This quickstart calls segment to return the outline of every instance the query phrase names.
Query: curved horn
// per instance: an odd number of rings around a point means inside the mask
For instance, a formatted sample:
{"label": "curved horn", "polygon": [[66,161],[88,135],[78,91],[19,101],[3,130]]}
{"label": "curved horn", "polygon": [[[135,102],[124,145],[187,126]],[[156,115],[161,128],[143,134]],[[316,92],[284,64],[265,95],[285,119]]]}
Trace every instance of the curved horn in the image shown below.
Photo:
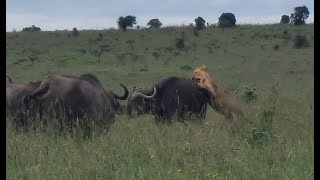
{"label": "curved horn", "polygon": [[119,84],[123,87],[124,91],[125,91],[123,96],[120,96],[112,92],[113,96],[117,99],[122,100],[126,100],[129,94],[129,92],[127,88],[127,87],[122,84]]}
{"label": "curved horn", "polygon": [[40,83],[42,84],[35,90],[30,94],[28,94],[24,97],[23,101],[26,106],[30,100],[33,99],[37,99],[39,95],[40,96],[41,96],[46,93],[47,93],[49,89],[49,85],[48,84],[44,84]]}
{"label": "curved horn", "polygon": [[45,83],[46,84],[41,84],[35,91],[30,94],[31,99],[32,98],[36,98],[37,96],[41,96],[46,93],[48,92],[49,88],[49,84]]}
{"label": "curved horn", "polygon": [[137,97],[142,97],[146,99],[150,99],[154,98],[157,94],[157,90],[155,86],[154,86],[153,90],[154,88],[154,90],[152,95],[150,96],[144,94],[138,91],[134,91],[132,94],[132,97],[133,99]]}
{"label": "curved horn", "polygon": [[9,83],[13,83],[13,82],[9,75],[6,73],[6,77],[8,78]]}

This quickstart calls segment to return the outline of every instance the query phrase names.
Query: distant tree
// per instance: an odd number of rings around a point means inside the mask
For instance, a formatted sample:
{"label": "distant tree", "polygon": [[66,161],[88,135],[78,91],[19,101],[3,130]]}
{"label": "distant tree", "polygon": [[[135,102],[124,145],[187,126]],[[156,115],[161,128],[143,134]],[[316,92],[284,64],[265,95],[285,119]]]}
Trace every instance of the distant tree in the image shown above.
{"label": "distant tree", "polygon": [[117,22],[119,29],[126,30],[127,26],[127,24],[126,19],[122,16],[118,18]]}
{"label": "distant tree", "polygon": [[280,23],[283,24],[288,24],[290,21],[290,19],[288,15],[283,15],[281,18]]}
{"label": "distant tree", "polygon": [[201,30],[205,28],[205,23],[206,21],[201,17],[199,17],[195,19],[196,27],[197,30]]}
{"label": "distant tree", "polygon": [[218,26],[221,27],[232,27],[236,26],[236,19],[234,14],[232,13],[222,13],[220,17],[219,16]]}
{"label": "distant tree", "polygon": [[79,36],[79,32],[75,26],[72,31],[72,35],[75,37]]}
{"label": "distant tree", "polygon": [[30,27],[26,27],[21,30],[24,32],[38,32],[42,30],[40,28],[33,25]]}
{"label": "distant tree", "polygon": [[291,23],[295,25],[301,25],[305,24],[305,20],[309,17],[309,11],[307,7],[305,6],[299,6],[294,8],[294,13],[292,13],[290,17],[291,19]]}
{"label": "distant tree", "polygon": [[134,24],[138,23],[136,21],[136,17],[134,16],[128,15],[130,16],[122,17],[124,16],[119,17],[117,21],[119,29],[121,29],[125,31],[127,30],[127,27],[131,27],[132,28]]}
{"label": "distant tree", "polygon": [[163,25],[162,24],[159,20],[160,19],[152,19],[147,23],[147,27],[148,26],[152,28],[159,28]]}

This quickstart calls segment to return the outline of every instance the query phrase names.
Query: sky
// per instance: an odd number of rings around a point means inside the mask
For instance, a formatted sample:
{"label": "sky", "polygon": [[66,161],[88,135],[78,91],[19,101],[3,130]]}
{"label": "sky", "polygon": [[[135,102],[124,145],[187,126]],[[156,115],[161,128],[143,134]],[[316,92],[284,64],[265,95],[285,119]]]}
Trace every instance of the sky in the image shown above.
{"label": "sky", "polygon": [[194,19],[199,16],[209,23],[217,23],[219,17],[222,13],[229,12],[234,14],[238,24],[262,24],[279,23],[282,15],[289,15],[294,12],[294,7],[306,5],[310,11],[309,18],[305,21],[309,23],[313,22],[314,16],[314,0],[218,0],[6,0],[6,31],[9,32],[13,30],[21,31],[23,27],[28,27],[34,25],[46,31],[62,30],[66,29],[70,30],[75,26],[78,30],[89,29],[100,29],[117,28],[117,19],[121,16],[131,15],[136,16],[137,25],[145,27],[150,19],[157,18],[162,22],[163,26],[180,25],[194,23]]}

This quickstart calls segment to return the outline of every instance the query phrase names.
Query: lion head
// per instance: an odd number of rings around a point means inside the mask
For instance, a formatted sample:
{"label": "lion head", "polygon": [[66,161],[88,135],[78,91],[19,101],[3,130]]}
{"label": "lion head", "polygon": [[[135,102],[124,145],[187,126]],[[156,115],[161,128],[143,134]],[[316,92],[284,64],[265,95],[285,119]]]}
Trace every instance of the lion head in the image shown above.
{"label": "lion head", "polygon": [[198,82],[205,83],[210,78],[209,74],[205,71],[205,66],[203,65],[199,67],[198,67],[193,71],[193,75],[192,80],[194,80]]}
{"label": "lion head", "polygon": [[202,87],[208,89],[215,97],[218,87],[215,82],[213,78],[210,75],[210,74],[205,71],[206,69],[207,68],[203,65],[198,67],[193,71],[192,81],[193,80],[194,80],[198,82],[198,85]]}

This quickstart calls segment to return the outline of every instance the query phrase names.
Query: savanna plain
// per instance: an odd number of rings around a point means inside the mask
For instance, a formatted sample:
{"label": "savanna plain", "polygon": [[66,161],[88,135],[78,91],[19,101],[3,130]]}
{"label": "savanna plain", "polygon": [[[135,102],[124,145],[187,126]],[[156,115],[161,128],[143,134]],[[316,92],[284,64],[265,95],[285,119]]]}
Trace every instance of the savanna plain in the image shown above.
{"label": "savanna plain", "polygon": [[6,117],[6,171],[7,179],[291,179],[314,179],[314,25],[295,26],[275,24],[276,25],[240,25],[234,28],[222,29],[210,26],[196,33],[192,27],[166,27],[159,29],[133,29],[125,32],[112,29],[106,30],[84,30],[75,35],[72,31],[31,32],[6,32],[6,71],[12,78],[14,82],[21,83],[45,79],[50,74],[60,75],[65,74],[76,75],[91,73],[97,76],[104,86],[122,95],[121,83],[130,88],[141,84],[143,88],[150,88],[154,84],[169,76],[191,77],[194,68],[203,64],[221,87],[231,89],[230,94],[239,101],[246,116],[252,123],[241,125],[229,121],[208,106],[206,119],[202,122],[189,121],[185,123],[174,121],[171,125],[155,123],[152,116],[147,114],[139,117],[129,119],[125,113],[118,113],[114,124],[108,132],[100,134],[93,134],[91,138],[82,138],[80,130],[61,136],[53,125],[46,128],[38,128],[23,132],[18,132],[12,127],[10,118]]}

